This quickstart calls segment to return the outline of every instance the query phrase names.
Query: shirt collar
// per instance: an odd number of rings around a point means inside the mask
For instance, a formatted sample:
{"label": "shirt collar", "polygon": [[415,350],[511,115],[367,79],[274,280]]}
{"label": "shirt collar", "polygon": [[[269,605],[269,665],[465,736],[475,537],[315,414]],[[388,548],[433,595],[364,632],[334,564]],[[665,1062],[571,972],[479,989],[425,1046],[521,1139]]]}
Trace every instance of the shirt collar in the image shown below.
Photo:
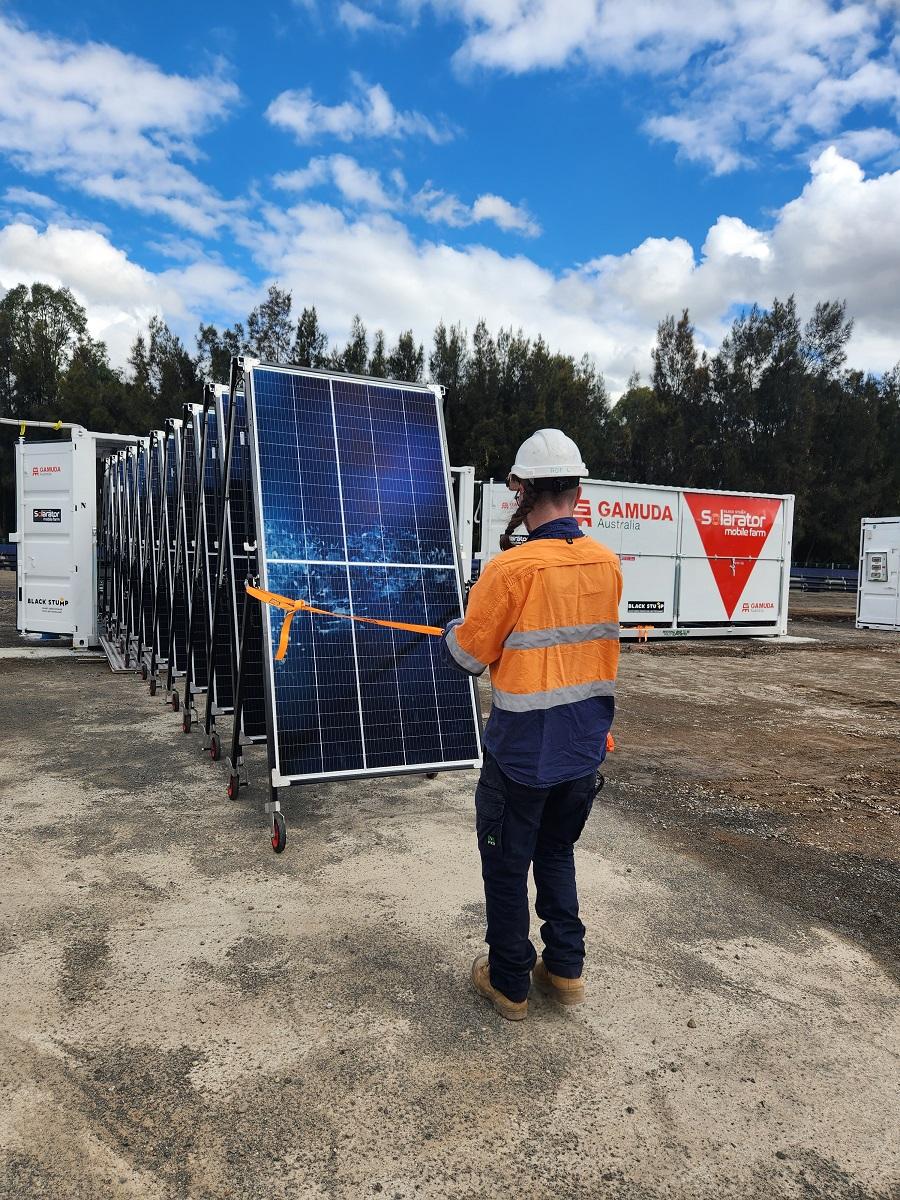
{"label": "shirt collar", "polygon": [[571,539],[584,536],[574,516],[554,519],[543,524],[531,532],[527,540],[554,539]]}

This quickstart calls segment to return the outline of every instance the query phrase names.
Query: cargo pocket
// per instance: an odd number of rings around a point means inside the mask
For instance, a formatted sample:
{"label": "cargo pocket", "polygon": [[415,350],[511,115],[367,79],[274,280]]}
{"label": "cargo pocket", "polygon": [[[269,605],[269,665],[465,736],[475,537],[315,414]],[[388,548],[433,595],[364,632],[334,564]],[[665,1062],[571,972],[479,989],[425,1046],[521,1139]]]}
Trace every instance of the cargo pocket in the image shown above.
{"label": "cargo pocket", "polygon": [[584,807],[583,815],[581,816],[577,834],[574,840],[577,841],[580,837],[585,827],[593,807],[594,799],[593,795],[589,797]]}
{"label": "cargo pocket", "polygon": [[577,816],[575,826],[576,831],[572,841],[577,842],[583,831],[591,813],[596,795],[600,790],[596,782],[596,776],[590,775],[583,782],[583,801],[580,808],[575,809]]}
{"label": "cargo pocket", "polygon": [[479,848],[482,855],[490,857],[498,857],[502,855],[503,839],[502,839],[505,808],[505,797],[502,791],[484,782],[479,782],[475,795],[476,831]]}

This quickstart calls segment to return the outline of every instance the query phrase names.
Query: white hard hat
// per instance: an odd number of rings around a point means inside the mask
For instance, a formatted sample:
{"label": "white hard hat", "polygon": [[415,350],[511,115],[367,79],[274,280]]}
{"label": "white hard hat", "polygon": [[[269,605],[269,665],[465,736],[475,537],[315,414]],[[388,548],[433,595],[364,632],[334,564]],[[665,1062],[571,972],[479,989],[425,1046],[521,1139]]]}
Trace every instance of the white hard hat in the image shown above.
{"label": "white hard hat", "polygon": [[550,478],[587,477],[588,470],[574,441],[558,429],[542,429],[537,431],[520,446],[510,474],[522,480]]}

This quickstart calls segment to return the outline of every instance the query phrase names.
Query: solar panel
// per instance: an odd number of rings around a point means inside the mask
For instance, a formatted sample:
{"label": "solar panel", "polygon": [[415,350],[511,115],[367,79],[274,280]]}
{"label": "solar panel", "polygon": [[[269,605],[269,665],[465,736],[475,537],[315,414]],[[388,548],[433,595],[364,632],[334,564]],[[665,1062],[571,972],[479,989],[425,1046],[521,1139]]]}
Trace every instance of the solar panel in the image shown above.
{"label": "solar panel", "polygon": [[103,542],[103,610],[108,636],[114,636],[114,626],[116,607],[116,591],[117,521],[118,454],[111,454],[104,462],[104,489],[103,493],[104,515]]}
{"label": "solar panel", "polygon": [[[245,398],[243,392],[236,392],[234,402],[234,426],[230,486],[226,504],[228,539],[231,548],[232,626],[236,657],[241,661],[242,685],[241,730],[245,739],[251,741],[264,741],[267,735],[262,640],[262,621],[257,602],[253,601],[248,612],[247,633],[243,651],[239,642],[246,596],[245,586],[249,570],[249,558],[246,545],[254,543],[255,535],[247,438],[247,424]],[[227,429],[229,393],[226,389],[220,399],[223,423],[222,428]]]}
{"label": "solar panel", "polygon": [[[244,380],[249,406],[261,587],[335,613],[438,627],[463,612],[440,400],[433,389],[245,363]],[[324,777],[475,766],[480,762],[479,718],[473,681],[445,665],[437,637],[304,613],[295,615],[286,659],[274,661],[282,614],[270,606],[266,610],[266,677],[273,730],[273,785]]]}
{"label": "solar panel", "polygon": [[183,675],[186,650],[185,611],[185,599],[182,576],[175,571],[176,543],[181,516],[179,504],[179,490],[181,471],[182,420],[168,420],[167,425],[167,446],[165,470],[165,506],[167,541],[167,577],[171,608],[170,613],[169,646],[172,655],[169,664],[169,679]]}
{"label": "solar panel", "polygon": [[151,436],[150,461],[150,511],[152,543],[150,593],[148,597],[150,608],[150,623],[152,629],[154,606],[156,613],[156,627],[152,650],[156,655],[164,660],[167,652],[169,635],[170,608],[165,560],[165,508],[164,495],[166,436],[162,431],[154,431]]}
{"label": "solar panel", "polygon": [[118,541],[116,561],[117,577],[116,616],[116,634],[121,634],[124,628],[127,599],[128,526],[129,516],[129,478],[128,471],[129,465],[127,452],[123,451],[118,454],[118,503],[117,507]]}
{"label": "solar panel", "polygon": [[[202,406],[190,405],[185,408],[186,417],[183,434],[183,473],[182,506],[184,549],[182,568],[186,597],[191,603],[185,607],[192,614],[194,605],[206,606],[205,571],[200,572],[193,587],[196,550],[195,541],[198,513]],[[190,658],[191,691],[204,691],[207,684],[207,662],[202,627],[202,614],[198,612],[192,615]]]}
{"label": "solar panel", "polygon": [[139,523],[138,567],[136,585],[137,625],[136,629],[138,658],[142,657],[147,645],[150,631],[150,616],[148,612],[148,599],[153,600],[149,590],[150,568],[150,547],[152,543],[150,532],[150,440],[144,437],[138,445],[138,491],[140,499]]}
{"label": "solar panel", "polygon": [[127,450],[129,472],[130,504],[128,563],[128,603],[126,613],[126,641],[125,664],[130,665],[131,638],[138,636],[138,628],[141,618],[141,598],[140,589],[142,544],[141,537],[145,479],[143,473],[142,445],[138,445]]}
{"label": "solar panel", "polygon": [[[212,635],[220,550],[219,541],[222,525],[224,469],[223,456],[226,439],[225,423],[229,390],[218,385],[215,389],[214,409],[209,412],[207,436],[207,465],[204,481],[205,503],[205,537],[207,556],[210,605],[210,634]],[[229,600],[230,579],[223,577],[223,593],[219,599],[220,612],[215,631],[215,645],[213,649],[213,674],[211,685],[210,710],[213,715],[233,711],[234,697],[232,673],[233,636],[232,629],[234,612]],[[230,571],[230,557],[227,551],[228,538],[226,525],[225,571]]]}

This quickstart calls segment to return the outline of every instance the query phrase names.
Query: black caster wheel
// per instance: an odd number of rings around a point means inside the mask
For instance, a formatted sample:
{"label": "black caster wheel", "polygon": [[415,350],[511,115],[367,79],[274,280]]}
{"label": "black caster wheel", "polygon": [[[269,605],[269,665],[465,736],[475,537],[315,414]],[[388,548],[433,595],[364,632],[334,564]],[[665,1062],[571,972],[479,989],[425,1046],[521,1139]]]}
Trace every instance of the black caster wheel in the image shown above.
{"label": "black caster wheel", "polygon": [[213,732],[211,736],[209,750],[211,760],[215,762],[220,761],[222,752],[221,741],[218,734]]}
{"label": "black caster wheel", "polygon": [[189,711],[184,711],[182,722],[182,729],[184,734],[188,734],[191,732],[192,724],[192,720]]}
{"label": "black caster wheel", "polygon": [[425,778],[429,780],[433,780],[437,778],[437,772],[430,772],[425,774]]}
{"label": "black caster wheel", "polygon": [[603,788],[605,784],[605,778],[602,773],[598,772],[596,776],[595,795],[599,793]]}
{"label": "black caster wheel", "polygon": [[271,842],[272,848],[275,853],[279,853],[283,852],[286,842],[286,827],[283,815],[280,811],[273,812]]}
{"label": "black caster wheel", "polygon": [[239,792],[240,782],[240,777],[236,774],[233,773],[229,775],[226,792],[229,799],[234,800],[237,798]]}
{"label": "black caster wheel", "polygon": [[146,682],[147,681],[149,672],[146,663],[142,663],[140,670],[142,680]]}
{"label": "black caster wheel", "polygon": [[170,701],[172,712],[178,712],[180,707],[180,700],[178,692],[173,690]]}
{"label": "black caster wheel", "polygon": [[151,678],[149,682],[149,693],[151,697],[155,697],[157,693],[157,682],[156,678]]}

